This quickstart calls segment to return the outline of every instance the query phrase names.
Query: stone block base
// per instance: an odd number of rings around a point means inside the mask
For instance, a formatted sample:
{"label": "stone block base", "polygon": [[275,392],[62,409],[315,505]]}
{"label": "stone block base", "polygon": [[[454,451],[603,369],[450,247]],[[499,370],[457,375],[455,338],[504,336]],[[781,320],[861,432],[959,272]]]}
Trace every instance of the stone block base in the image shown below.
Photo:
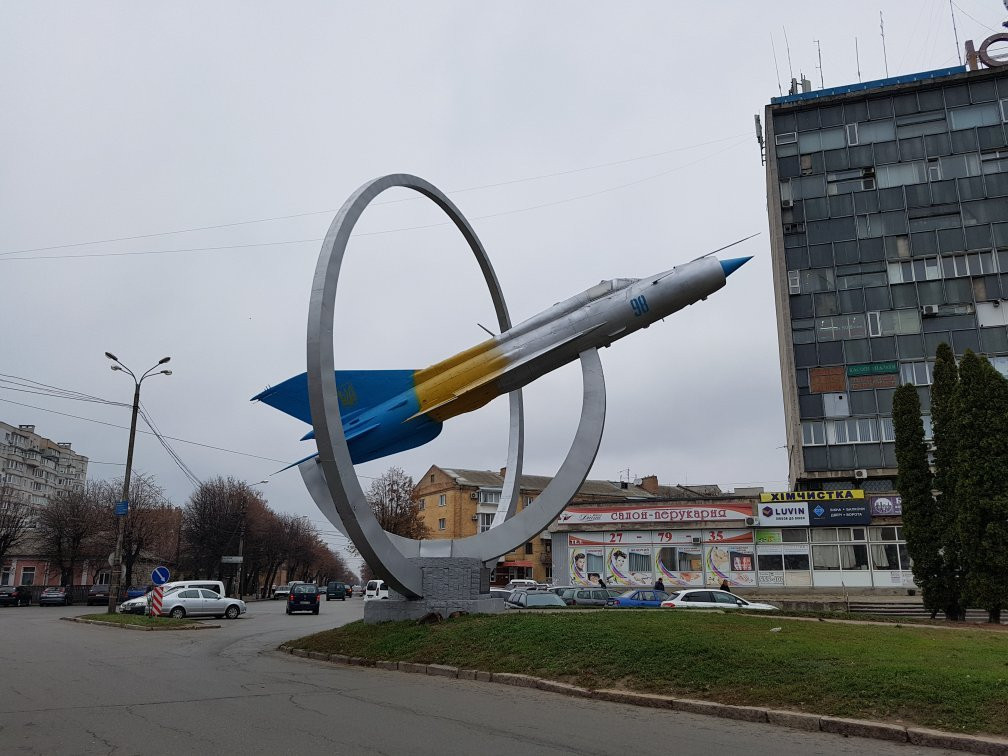
{"label": "stone block base", "polygon": [[483,613],[500,613],[505,611],[504,600],[486,598],[475,600],[467,600],[461,599],[452,601],[444,599],[430,600],[426,599],[412,600],[390,599],[372,599],[365,602],[364,611],[364,623],[374,623],[390,621],[418,620],[434,612],[446,620],[452,613],[461,612],[470,614]]}

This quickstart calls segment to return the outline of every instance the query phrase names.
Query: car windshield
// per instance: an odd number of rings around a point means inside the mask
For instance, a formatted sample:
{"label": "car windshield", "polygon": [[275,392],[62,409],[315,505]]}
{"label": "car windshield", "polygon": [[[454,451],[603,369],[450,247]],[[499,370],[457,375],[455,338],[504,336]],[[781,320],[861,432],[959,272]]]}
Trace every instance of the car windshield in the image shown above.
{"label": "car windshield", "polygon": [[317,592],[316,586],[307,584],[301,584],[294,586],[292,590],[296,594],[312,594]]}

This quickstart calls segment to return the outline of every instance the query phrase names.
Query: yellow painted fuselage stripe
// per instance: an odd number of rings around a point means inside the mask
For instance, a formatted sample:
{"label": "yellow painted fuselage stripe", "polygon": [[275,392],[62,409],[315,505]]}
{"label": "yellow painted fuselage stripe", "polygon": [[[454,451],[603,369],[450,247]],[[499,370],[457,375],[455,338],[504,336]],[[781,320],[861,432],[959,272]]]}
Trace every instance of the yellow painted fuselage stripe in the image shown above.
{"label": "yellow painted fuselage stripe", "polygon": [[[420,371],[414,373],[414,385],[420,411],[448,402],[467,386],[476,383],[506,367],[508,362],[496,339],[490,339]],[[441,422],[449,418],[481,407],[499,394],[493,381],[468,392],[460,399],[430,412],[429,417]]]}

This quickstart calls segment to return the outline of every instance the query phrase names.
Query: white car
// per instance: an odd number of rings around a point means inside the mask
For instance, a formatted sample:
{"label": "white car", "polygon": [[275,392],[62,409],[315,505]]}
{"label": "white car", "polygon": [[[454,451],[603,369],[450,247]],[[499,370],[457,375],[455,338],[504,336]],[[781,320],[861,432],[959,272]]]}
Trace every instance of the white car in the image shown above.
{"label": "white car", "polygon": [[747,601],[727,591],[704,589],[685,589],[670,594],[668,599],[661,603],[661,608],[690,608],[727,610],[736,609],[766,611],[779,611],[778,607],[770,604]]}
{"label": "white car", "polygon": [[234,598],[225,597],[207,589],[187,588],[169,594],[164,597],[161,611],[162,615],[178,619],[188,616],[214,616],[218,618],[236,619],[247,611],[247,606],[244,601]]}
{"label": "white car", "polygon": [[364,596],[365,600],[376,599],[388,599],[388,588],[384,581],[378,580],[371,580],[366,585]]}

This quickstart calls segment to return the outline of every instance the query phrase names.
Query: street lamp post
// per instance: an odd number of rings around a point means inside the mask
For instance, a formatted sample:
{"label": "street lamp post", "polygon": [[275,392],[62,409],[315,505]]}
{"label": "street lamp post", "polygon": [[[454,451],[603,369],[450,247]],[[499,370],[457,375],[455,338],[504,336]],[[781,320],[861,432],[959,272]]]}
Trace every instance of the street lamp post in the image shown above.
{"label": "street lamp post", "polygon": [[[156,370],[162,365],[170,361],[170,357],[165,357],[138,378],[129,368],[119,361],[117,357],[108,351],[104,355],[115,363],[110,370],[125,372],[133,378],[135,385],[132,408],[132,414],[125,473],[121,501],[128,502],[137,420],[139,405],[140,387],[143,380],[151,375],[172,375],[172,370]],[[118,531],[113,561],[113,567],[110,579],[108,614],[115,614],[119,594],[122,568],[122,551],[126,518],[128,514],[128,504],[126,513],[119,516]]]}

